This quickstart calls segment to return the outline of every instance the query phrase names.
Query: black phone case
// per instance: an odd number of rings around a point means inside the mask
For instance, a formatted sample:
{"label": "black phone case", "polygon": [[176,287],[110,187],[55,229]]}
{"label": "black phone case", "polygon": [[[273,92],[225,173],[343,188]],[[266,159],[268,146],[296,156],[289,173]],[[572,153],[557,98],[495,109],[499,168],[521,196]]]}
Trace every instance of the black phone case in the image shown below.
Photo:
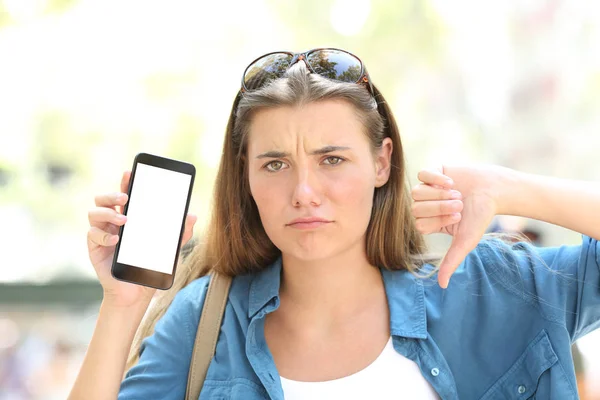
{"label": "black phone case", "polygon": [[[136,169],[138,164],[145,164],[160,168],[183,173],[191,175],[190,184],[188,191],[184,214],[182,219],[179,240],[179,245],[175,256],[172,273],[166,274],[161,272],[120,263],[117,262],[121,241],[120,239],[116,245],[111,269],[111,273],[114,278],[123,281],[163,290],[167,290],[172,286],[174,279],[177,265],[181,250],[181,243],[185,228],[185,221],[188,211],[191,198],[196,171],[194,165],[184,162],[163,157],[147,153],[138,153],[134,159],[131,177],[127,191],[129,198],[123,209],[123,214],[127,215],[128,206],[131,200],[131,192],[135,178]],[[118,235],[121,239],[126,224],[120,227]]]}

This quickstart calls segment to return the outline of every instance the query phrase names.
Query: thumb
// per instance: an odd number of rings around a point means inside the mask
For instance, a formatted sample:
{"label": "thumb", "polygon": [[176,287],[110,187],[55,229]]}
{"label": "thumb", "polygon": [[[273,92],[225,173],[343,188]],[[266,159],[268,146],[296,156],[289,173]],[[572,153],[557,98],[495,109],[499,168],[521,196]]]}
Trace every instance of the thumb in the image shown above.
{"label": "thumb", "polygon": [[441,287],[445,289],[447,288],[452,275],[473,248],[463,237],[454,237],[452,244],[441,262],[438,274],[438,282]]}

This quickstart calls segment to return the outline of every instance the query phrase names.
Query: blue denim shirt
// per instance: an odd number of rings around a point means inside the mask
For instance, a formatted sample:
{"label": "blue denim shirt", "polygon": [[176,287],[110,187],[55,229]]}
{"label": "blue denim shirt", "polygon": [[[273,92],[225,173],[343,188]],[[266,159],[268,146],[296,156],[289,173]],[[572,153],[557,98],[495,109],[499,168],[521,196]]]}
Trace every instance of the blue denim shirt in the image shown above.
{"label": "blue denim shirt", "polygon": [[[578,399],[571,344],[581,336],[600,326],[600,243],[584,235],[582,245],[551,248],[539,248],[523,243],[511,245],[485,239],[468,256],[453,276],[449,288],[443,291],[437,284],[435,276],[429,279],[418,278],[409,272],[381,270],[389,305],[394,350],[418,364],[423,375],[443,399]],[[284,399],[278,373],[264,336],[265,315],[279,308],[280,259],[259,273],[239,276],[233,280],[214,357],[209,368],[199,399]],[[208,281],[206,276],[194,281],[179,292],[164,316],[157,322],[154,334],[143,341],[139,363],[130,370],[121,385],[119,399],[184,399],[191,355]],[[402,387],[398,387],[398,398],[402,398]]]}

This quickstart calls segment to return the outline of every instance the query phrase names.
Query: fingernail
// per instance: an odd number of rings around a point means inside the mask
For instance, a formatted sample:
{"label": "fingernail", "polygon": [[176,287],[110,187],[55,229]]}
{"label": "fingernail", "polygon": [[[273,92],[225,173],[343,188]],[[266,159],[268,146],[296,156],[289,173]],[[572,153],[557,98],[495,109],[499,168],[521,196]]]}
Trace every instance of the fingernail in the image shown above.
{"label": "fingernail", "polygon": [[454,184],[453,180],[446,180],[446,185],[451,186],[455,185]]}
{"label": "fingernail", "polygon": [[460,192],[455,190],[452,190],[451,193],[451,199],[461,199],[462,196]]}

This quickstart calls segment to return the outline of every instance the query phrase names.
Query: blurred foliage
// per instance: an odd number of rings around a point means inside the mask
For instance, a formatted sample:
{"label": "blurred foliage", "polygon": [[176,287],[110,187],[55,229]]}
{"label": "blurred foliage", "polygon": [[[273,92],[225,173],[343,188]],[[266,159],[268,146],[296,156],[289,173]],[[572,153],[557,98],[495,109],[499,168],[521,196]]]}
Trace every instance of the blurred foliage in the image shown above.
{"label": "blurred foliage", "polygon": [[[176,127],[170,136],[167,149],[165,150],[167,154],[176,159],[185,160],[198,160],[197,150],[201,144],[201,135],[198,134],[203,131],[201,120],[191,115],[182,114],[179,118]],[[202,171],[197,171],[197,173],[202,173]]]}
{"label": "blurred foliage", "polygon": [[77,3],[77,0],[48,0],[48,4],[46,10],[50,12],[62,12],[69,9],[71,7]]}
{"label": "blurred foliage", "polygon": [[44,225],[58,225],[68,222],[72,223],[76,220],[71,210],[65,206],[66,198],[71,190],[76,191],[78,187],[73,180],[87,162],[87,155],[90,149],[87,136],[83,135],[71,126],[69,114],[55,110],[46,110],[39,118],[33,135],[36,145],[32,149],[31,157],[36,171],[35,190],[25,190],[18,194],[22,203],[30,207],[36,221]]}
{"label": "blurred foliage", "polygon": [[[521,11],[525,17],[514,17],[516,6],[508,6],[504,15],[488,14],[488,21],[505,21],[489,29],[473,20],[472,8],[463,3],[461,11],[438,1],[328,0],[235,2],[215,4],[211,11],[193,2],[129,2],[119,3],[119,13],[114,12],[115,4],[88,0],[40,0],[42,10],[19,10],[29,16],[21,20],[15,18],[18,0],[0,0],[0,40],[14,63],[2,73],[0,84],[17,81],[0,100],[0,112],[13,117],[0,119],[0,135],[15,135],[14,153],[11,149],[12,141],[0,137],[0,204],[24,206],[39,230],[49,232],[60,227],[72,231],[85,228],[85,211],[93,202],[93,195],[108,190],[117,190],[123,168],[129,168],[137,151],[153,152],[194,163],[198,170],[192,205],[201,218],[210,197],[229,109],[244,67],[253,59],[269,51],[284,50],[299,52],[318,47],[340,47],[361,57],[372,79],[392,106],[403,136],[410,173],[439,158],[491,161],[536,172],[584,168],[586,163],[550,162],[566,148],[573,148],[583,141],[560,142],[560,134],[570,128],[569,135],[588,136],[597,119],[595,110],[600,100],[600,73],[585,60],[598,26],[578,16],[581,28],[573,33],[578,45],[560,48],[564,57],[550,57],[557,37],[548,34],[563,20],[546,17],[548,5],[540,4],[541,20],[534,11]],[[514,75],[496,84],[497,74],[514,64]],[[497,54],[493,35],[511,50]],[[593,146],[576,147],[582,160]],[[29,52],[23,52],[19,40],[28,45]],[[485,117],[500,110],[498,119]],[[338,24],[349,21],[346,32]],[[495,57],[506,62],[497,68]],[[520,140],[517,149],[509,138]]]}
{"label": "blurred foliage", "polygon": [[[391,0],[372,0],[370,10],[364,10],[369,13],[364,26],[360,33],[360,40],[355,36],[345,36],[333,29],[328,10],[333,6],[333,0],[308,0],[301,2],[290,2],[269,0],[269,4],[278,12],[278,17],[293,31],[297,41],[309,47],[301,49],[282,49],[280,50],[304,51],[314,47],[341,47],[361,57],[374,77],[374,82],[397,82],[401,75],[402,67],[410,63],[420,62],[428,64],[436,64],[444,54],[443,50],[444,40],[442,21],[428,2],[416,0],[399,2]],[[383,59],[387,60],[385,63],[368,62]]]}
{"label": "blurred foliage", "polygon": [[142,83],[146,91],[145,96],[149,99],[157,101],[163,101],[170,98],[176,98],[198,81],[197,75],[198,71],[193,70],[189,70],[184,72],[179,71],[175,72],[162,72],[152,74],[144,78]]}
{"label": "blurred foliage", "polygon": [[[76,4],[79,0],[48,0],[39,3],[44,5],[42,12],[44,14],[60,13],[66,11]],[[8,1],[14,1],[12,2],[20,1],[25,2],[29,2],[32,0],[0,0],[0,29],[11,24],[15,24],[16,18],[12,16],[7,5]]]}

